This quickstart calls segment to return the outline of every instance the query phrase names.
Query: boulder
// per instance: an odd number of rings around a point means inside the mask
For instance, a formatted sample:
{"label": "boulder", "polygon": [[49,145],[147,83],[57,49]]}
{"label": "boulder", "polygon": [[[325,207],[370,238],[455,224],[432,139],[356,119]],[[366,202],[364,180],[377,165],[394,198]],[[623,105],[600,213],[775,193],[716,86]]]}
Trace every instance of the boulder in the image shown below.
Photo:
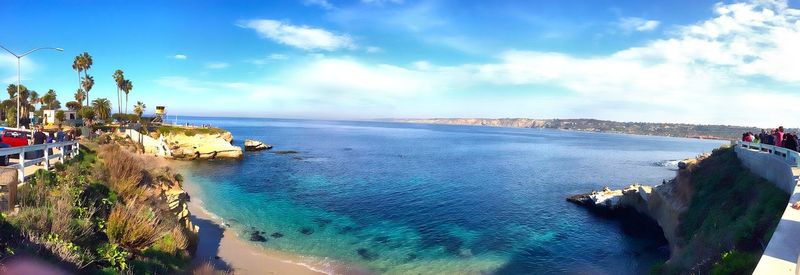
{"label": "boulder", "polygon": [[245,140],[244,145],[246,151],[253,151],[268,150],[272,148],[272,146],[264,143],[260,141],[250,139],[246,139],[248,140]]}

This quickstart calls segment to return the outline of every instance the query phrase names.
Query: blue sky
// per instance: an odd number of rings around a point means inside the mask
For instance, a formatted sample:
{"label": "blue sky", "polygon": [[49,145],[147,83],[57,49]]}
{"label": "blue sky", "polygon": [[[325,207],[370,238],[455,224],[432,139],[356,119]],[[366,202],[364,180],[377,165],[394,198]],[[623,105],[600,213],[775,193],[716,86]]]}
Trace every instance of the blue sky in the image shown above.
{"label": "blue sky", "polygon": [[[424,1],[402,0],[192,1],[24,1],[2,0],[0,44],[19,52],[39,46],[63,47],[65,52],[41,51],[23,59],[23,84],[40,92],[55,88],[62,102],[70,101],[77,86],[77,76],[70,66],[75,55],[87,50],[95,59],[89,72],[97,82],[89,97],[105,97],[116,103],[116,91],[111,75],[120,68],[134,84],[129,105],[140,99],[150,106],[167,105],[170,114],[302,118],[359,119],[402,117],[479,117],[594,118],[627,121],[655,121],[769,126],[775,124],[800,126],[800,122],[785,121],[799,104],[800,54],[794,53],[800,44],[799,13],[794,2],[763,0],[751,2],[679,1]],[[0,57],[0,80],[4,86],[16,81],[16,60],[4,53]]]}

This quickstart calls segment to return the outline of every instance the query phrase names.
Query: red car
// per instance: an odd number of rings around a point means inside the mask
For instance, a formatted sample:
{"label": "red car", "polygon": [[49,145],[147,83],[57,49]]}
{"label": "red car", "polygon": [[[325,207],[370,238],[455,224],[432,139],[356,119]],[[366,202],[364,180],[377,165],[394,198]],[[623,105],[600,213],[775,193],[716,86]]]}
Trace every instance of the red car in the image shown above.
{"label": "red car", "polygon": [[30,136],[30,132],[28,131],[16,130],[6,129],[2,131],[2,142],[12,147],[27,146],[29,143]]}

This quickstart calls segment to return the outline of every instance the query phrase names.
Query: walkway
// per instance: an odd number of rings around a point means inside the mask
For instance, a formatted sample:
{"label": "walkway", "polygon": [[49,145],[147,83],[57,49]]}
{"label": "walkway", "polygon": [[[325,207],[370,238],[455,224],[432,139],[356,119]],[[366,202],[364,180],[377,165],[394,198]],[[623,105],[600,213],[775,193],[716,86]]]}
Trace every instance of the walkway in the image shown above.
{"label": "walkway", "polygon": [[796,210],[790,207],[794,203],[800,201],[800,188],[797,183],[800,176],[800,168],[798,164],[800,160],[800,153],[788,149],[767,145],[744,142],[737,142],[735,148],[736,155],[750,171],[764,178],[789,194],[790,198],[779,223],[762,256],[753,274],[766,275],[796,274],[798,259],[800,252],[800,210]]}

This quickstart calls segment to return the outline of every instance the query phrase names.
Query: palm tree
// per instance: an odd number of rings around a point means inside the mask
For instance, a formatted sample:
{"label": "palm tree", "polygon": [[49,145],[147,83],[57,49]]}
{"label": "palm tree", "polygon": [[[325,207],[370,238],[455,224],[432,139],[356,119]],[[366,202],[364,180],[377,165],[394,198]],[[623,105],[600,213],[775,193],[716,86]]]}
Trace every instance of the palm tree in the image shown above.
{"label": "palm tree", "polygon": [[[41,98],[39,96],[38,92],[33,91],[33,92],[29,93],[31,94],[29,95],[31,104],[35,105],[36,104],[41,102]],[[53,89],[49,90],[52,91],[52,90]],[[35,111],[35,106],[34,109]]]}
{"label": "palm tree", "polygon": [[110,116],[111,109],[111,105],[109,100],[105,98],[99,98],[92,101],[92,107],[98,118],[104,120],[109,118]]}
{"label": "palm tree", "polygon": [[44,95],[41,99],[43,105],[47,105],[47,109],[50,110],[54,109],[54,107],[56,104],[57,100],[57,96],[55,91],[51,89]]}
{"label": "palm tree", "polygon": [[120,89],[121,91],[124,84],[125,77],[124,79],[124,73],[121,69],[117,69],[112,76],[115,82],[117,87],[118,105],[118,113],[121,113],[121,107],[120,100],[121,102],[120,93]]}
{"label": "palm tree", "polygon": [[81,75],[81,71],[83,71],[85,62],[85,60],[80,54],[76,56],[75,57],[72,66],[73,70],[77,71],[79,88],[82,86]]}
{"label": "palm tree", "polygon": [[75,101],[79,102],[81,105],[82,107],[83,101],[86,97],[86,94],[82,88],[79,88],[75,93],[74,95]]}
{"label": "palm tree", "polygon": [[132,81],[127,79],[123,81],[122,90],[125,94],[125,114],[127,114],[128,96],[129,92],[133,89]]}
{"label": "palm tree", "polygon": [[81,56],[84,61],[83,65],[83,69],[85,72],[85,74],[88,73],[88,69],[90,69],[91,68],[93,64],[93,60],[92,56],[87,53],[89,52],[83,52],[83,54],[81,54]]}
{"label": "palm tree", "polygon": [[139,120],[140,122],[141,120],[141,119],[145,109],[146,109],[146,105],[142,102],[138,100],[136,105],[134,105],[134,113],[138,116]]}
{"label": "palm tree", "polygon": [[82,85],[83,89],[85,91],[85,95],[87,102],[87,106],[89,102],[89,92],[92,88],[94,84],[94,82],[93,77],[87,74],[83,79]]}

